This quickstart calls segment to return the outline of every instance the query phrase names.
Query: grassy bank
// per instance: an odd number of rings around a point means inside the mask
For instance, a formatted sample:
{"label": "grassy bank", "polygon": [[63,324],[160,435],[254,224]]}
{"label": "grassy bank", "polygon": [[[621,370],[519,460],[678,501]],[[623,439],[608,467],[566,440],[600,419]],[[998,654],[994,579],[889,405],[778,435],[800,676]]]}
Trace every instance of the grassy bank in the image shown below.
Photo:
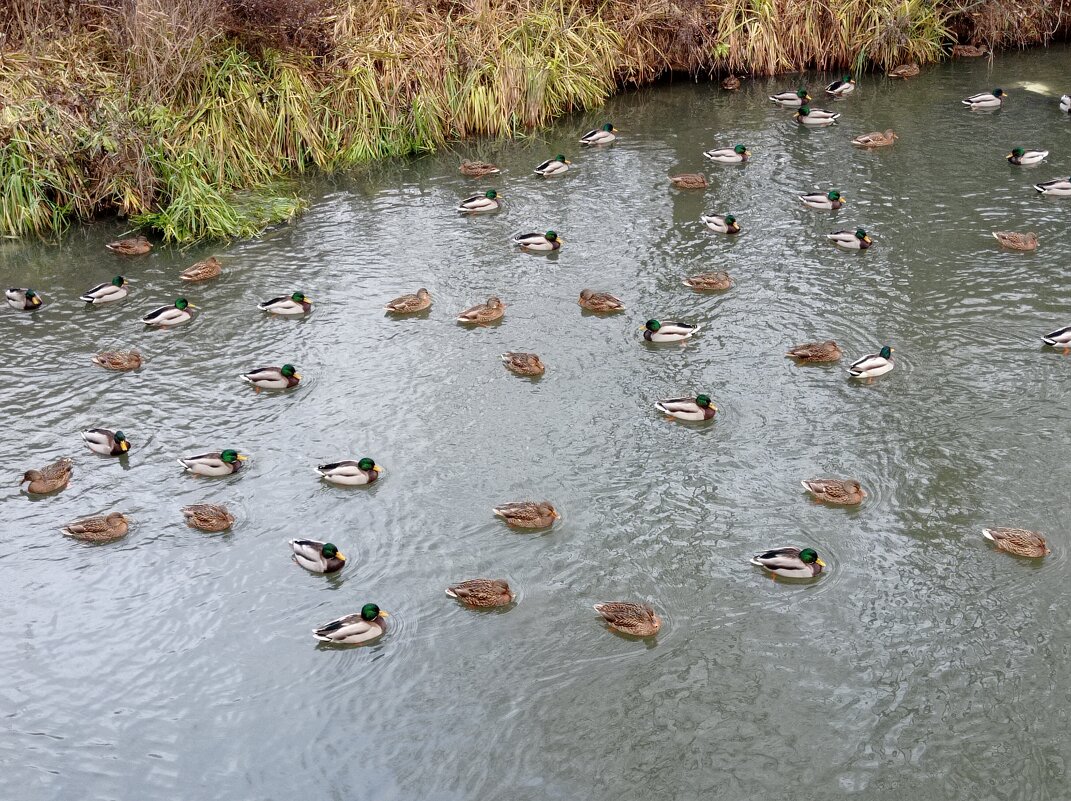
{"label": "grassy bank", "polygon": [[174,241],[249,236],[300,211],[301,202],[282,181],[307,169],[335,171],[376,158],[430,150],[472,134],[505,135],[540,125],[569,110],[596,107],[621,85],[646,83],[669,71],[709,75],[733,72],[767,75],[810,67],[886,68],[905,61],[931,62],[942,58],[955,40],[997,47],[1042,42],[1065,31],[1071,16],[1041,0],[1023,0],[1010,10],[1005,2],[878,0],[513,0],[7,0],[0,17],[0,236],[53,235],[72,222],[115,212]]}

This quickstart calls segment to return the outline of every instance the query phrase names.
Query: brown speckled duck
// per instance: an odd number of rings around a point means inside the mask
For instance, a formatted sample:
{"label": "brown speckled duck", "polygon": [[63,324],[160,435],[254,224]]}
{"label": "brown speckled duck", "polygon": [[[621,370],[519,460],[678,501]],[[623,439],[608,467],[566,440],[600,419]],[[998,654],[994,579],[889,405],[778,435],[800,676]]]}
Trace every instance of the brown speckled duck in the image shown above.
{"label": "brown speckled duck", "polygon": [[598,612],[612,629],[625,634],[638,637],[648,637],[656,635],[660,630],[662,623],[661,619],[649,605],[627,602],[596,603],[593,608]]}
{"label": "brown speckled duck", "polygon": [[140,235],[133,238],[122,239],[106,244],[106,246],[109,250],[122,255],[133,256],[142,255],[150,252],[153,246],[145,236]]}
{"label": "brown speckled duck", "polygon": [[499,174],[501,170],[493,164],[479,161],[466,161],[462,162],[459,169],[462,174],[471,177],[480,177],[488,175]]}
{"label": "brown speckled duck", "polygon": [[859,482],[855,480],[827,479],[802,480],[801,485],[810,492],[816,499],[837,505],[859,505],[867,495],[862,488]]}
{"label": "brown speckled duck", "polygon": [[504,316],[505,306],[497,296],[490,296],[485,303],[476,305],[460,313],[457,318],[457,322],[465,324],[483,324],[499,320]]}
{"label": "brown speckled duck", "polygon": [[192,265],[180,274],[181,281],[196,282],[208,280],[219,276],[222,271],[222,265],[216,257],[211,256]]}
{"label": "brown speckled duck", "polygon": [[682,174],[670,177],[671,183],[676,187],[682,189],[704,189],[708,187],[708,182],[704,175],[699,173],[692,173],[690,174]]}
{"label": "brown speckled duck", "polygon": [[104,516],[98,516],[86,518],[67,525],[63,529],[64,534],[73,538],[92,543],[106,543],[115,541],[124,537],[128,532],[128,521],[122,513],[114,512]]}
{"label": "brown speckled duck", "polygon": [[887,73],[888,77],[899,79],[907,79],[919,75],[920,71],[918,64],[912,62],[897,66]]}
{"label": "brown speckled duck", "polygon": [[625,309],[624,303],[612,294],[604,292],[598,292],[588,289],[583,289],[580,294],[578,304],[583,308],[589,311],[603,313],[608,313],[621,311]]}
{"label": "brown speckled duck", "polygon": [[188,526],[207,532],[219,532],[229,529],[235,521],[234,517],[225,506],[213,504],[195,504],[183,508],[182,512]]}
{"label": "brown speckled duck", "polygon": [[432,305],[432,301],[429,291],[425,288],[421,288],[414,294],[409,294],[398,297],[388,302],[384,308],[388,313],[397,314],[409,314],[423,311],[428,309]]}
{"label": "brown speckled duck", "polygon": [[493,509],[494,514],[500,517],[509,525],[521,528],[545,528],[551,526],[560,516],[553,505],[548,502],[515,502],[503,504]]}
{"label": "brown speckled duck", "polygon": [[95,354],[92,358],[93,363],[103,368],[118,371],[128,371],[137,369],[142,366],[142,358],[138,350],[130,351],[106,351]]}
{"label": "brown speckled duck", "polygon": [[525,376],[535,376],[542,375],[545,371],[545,365],[537,354],[522,352],[508,352],[501,355],[502,360],[508,370],[518,375]]}
{"label": "brown speckled duck", "polygon": [[723,271],[712,272],[699,274],[685,278],[682,283],[697,291],[703,292],[710,291],[724,291],[730,288],[732,284],[731,278],[727,272]]}
{"label": "brown speckled duck", "polygon": [[1003,247],[1016,250],[1025,251],[1032,251],[1037,249],[1038,245],[1038,236],[1033,232],[1022,233],[1001,231],[996,231],[991,233]]}
{"label": "brown speckled duck", "polygon": [[47,494],[64,488],[68,485],[73,469],[73,461],[68,457],[64,457],[39,470],[32,469],[25,472],[19,484],[29,482],[27,490],[30,494]]}
{"label": "brown speckled duck", "polygon": [[998,549],[1019,556],[1031,558],[1038,558],[1046,556],[1051,553],[1044,538],[1039,533],[1028,530],[1015,528],[991,528],[983,530],[983,537],[995,543]]}
{"label": "brown speckled duck", "polygon": [[465,581],[447,588],[446,594],[469,606],[476,607],[496,607],[510,604],[515,600],[516,595],[505,580],[477,578]]}
{"label": "brown speckled duck", "polygon": [[836,342],[832,340],[818,342],[806,343],[790,348],[786,355],[803,363],[817,363],[834,362],[841,359],[842,353]]}

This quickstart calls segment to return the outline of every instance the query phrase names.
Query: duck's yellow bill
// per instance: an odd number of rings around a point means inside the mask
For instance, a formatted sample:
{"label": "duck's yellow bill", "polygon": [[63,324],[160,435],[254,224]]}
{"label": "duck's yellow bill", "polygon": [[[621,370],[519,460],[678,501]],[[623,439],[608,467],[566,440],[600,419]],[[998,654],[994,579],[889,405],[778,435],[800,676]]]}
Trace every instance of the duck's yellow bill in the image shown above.
{"label": "duck's yellow bill", "polygon": [[379,465],[375,465],[372,469],[377,473],[381,473],[383,472],[383,468]]}
{"label": "duck's yellow bill", "polygon": [[302,376],[299,374],[295,373],[293,376],[295,379],[300,380],[302,379]]}
{"label": "duck's yellow bill", "polygon": [[379,617],[386,618],[390,616],[390,614],[384,610],[380,610],[378,615],[376,616]]}
{"label": "duck's yellow bill", "polygon": [[816,564],[821,565],[819,566],[825,567],[827,566],[825,562],[820,558],[816,559]]}
{"label": "duck's yellow bill", "polygon": [[239,461],[243,461],[248,460],[249,457],[245,455],[240,454],[236,457]]}

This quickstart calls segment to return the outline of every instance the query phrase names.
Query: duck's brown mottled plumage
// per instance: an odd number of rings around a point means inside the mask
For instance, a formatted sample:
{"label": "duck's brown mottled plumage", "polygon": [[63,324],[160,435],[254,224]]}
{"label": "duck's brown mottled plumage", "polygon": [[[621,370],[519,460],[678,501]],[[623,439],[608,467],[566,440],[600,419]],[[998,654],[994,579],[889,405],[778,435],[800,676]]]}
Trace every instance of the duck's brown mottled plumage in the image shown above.
{"label": "duck's brown mottled plumage", "polygon": [[560,516],[553,505],[545,502],[517,502],[503,504],[494,508],[494,513],[504,519],[509,525],[522,528],[545,528],[551,526]]}
{"label": "duck's brown mottled plumage", "polygon": [[697,291],[723,291],[729,289],[732,284],[731,278],[727,272],[721,271],[712,272],[699,274],[685,278],[681,283],[692,288]]}
{"label": "duck's brown mottled plumage", "polygon": [[106,245],[108,249],[119,254],[131,256],[140,255],[147,253],[152,249],[152,245],[146,237],[140,235],[136,237],[124,239],[111,242]]}
{"label": "duck's brown mottled plumage", "polygon": [[507,369],[516,374],[524,376],[531,376],[542,375],[545,371],[545,366],[538,355],[533,353],[517,352],[508,352],[502,355],[502,359]]}
{"label": "duck's brown mottled plumage", "polygon": [[476,161],[464,161],[460,166],[460,172],[465,175],[471,177],[479,177],[492,174],[498,174],[501,170],[491,163]]}
{"label": "duck's brown mottled plumage", "polygon": [[185,281],[194,282],[208,280],[219,276],[222,271],[222,265],[216,257],[211,256],[192,265],[180,274],[180,278]]}
{"label": "duck's brown mottled plumage", "polygon": [[1010,528],[990,528],[983,530],[983,535],[988,539],[994,542],[998,549],[1019,556],[1034,558],[1044,557],[1051,553],[1044,538],[1039,533],[1024,529]]}
{"label": "duck's brown mottled plumage", "polygon": [[125,536],[128,532],[128,521],[122,513],[114,512],[104,516],[98,516],[86,518],[67,525],[63,530],[66,535],[83,541],[97,543],[105,543],[115,541]]}
{"label": "duck's brown mottled plumage", "polygon": [[683,174],[670,177],[671,183],[678,188],[685,189],[704,189],[708,187],[708,182],[704,175],[699,173]]}
{"label": "duck's brown mottled plumage", "polygon": [[985,56],[989,52],[983,47],[966,44],[958,44],[953,47],[952,54],[953,58],[972,58]]}
{"label": "duck's brown mottled plumage", "polygon": [[921,72],[919,67],[915,62],[899,65],[887,73],[888,77],[905,79],[917,76]]}
{"label": "duck's brown mottled plumage", "polygon": [[729,75],[721,81],[721,87],[726,90],[731,91],[738,90],[741,86],[741,79],[737,76],[733,75]]}
{"label": "duck's brown mottled plumage", "polygon": [[614,630],[627,634],[639,637],[648,637],[657,634],[660,629],[662,621],[651,606],[643,604],[628,602],[595,603],[594,608]]}
{"label": "duck's brown mottled plumage", "polygon": [[106,369],[121,371],[128,371],[137,369],[142,366],[142,358],[138,350],[130,351],[106,351],[95,354],[92,358],[93,363]]}
{"label": "duck's brown mottled plumage", "polygon": [[1023,251],[1032,251],[1037,249],[1038,245],[1038,237],[1034,232],[1020,233],[1014,232],[996,231],[991,233],[1002,246],[1011,249]]}
{"label": "duck's brown mottled plumage", "polygon": [[801,362],[819,363],[824,362],[834,362],[841,359],[842,353],[836,342],[832,340],[820,342],[806,343],[792,347],[785,355],[796,359]]}
{"label": "duck's brown mottled plumage", "polygon": [[858,147],[869,148],[875,148],[893,145],[898,138],[898,135],[890,129],[883,132],[872,132],[860,135],[852,139],[852,144]]}
{"label": "duck's brown mottled plumage", "polygon": [[856,505],[862,502],[866,495],[859,482],[851,479],[844,480],[838,479],[814,479],[801,481],[802,485],[818,499],[830,503],[842,505]]}
{"label": "duck's brown mottled plumage", "polygon": [[183,508],[182,512],[188,526],[207,532],[219,532],[229,529],[235,521],[234,517],[225,506],[213,504],[195,504]]}
{"label": "duck's brown mottled plumage", "polygon": [[603,292],[597,292],[589,289],[585,289],[580,293],[578,304],[584,309],[595,312],[615,312],[624,310],[626,305],[618,298],[611,294]]}
{"label": "duck's brown mottled plumage", "polygon": [[30,482],[26,490],[32,494],[47,494],[66,487],[70,479],[73,469],[73,461],[68,457],[64,457],[39,470],[29,470],[25,472],[20,485],[25,482]]}
{"label": "duck's brown mottled plumage", "polygon": [[408,314],[423,311],[429,308],[433,304],[429,291],[422,287],[414,294],[403,295],[392,300],[385,305],[385,311],[396,314]]}
{"label": "duck's brown mottled plumage", "polygon": [[457,322],[469,324],[478,324],[496,321],[504,316],[505,306],[497,296],[490,296],[486,302],[467,309],[458,315]]}
{"label": "duck's brown mottled plumage", "polygon": [[505,580],[480,578],[465,581],[450,587],[446,590],[446,594],[459,600],[467,605],[475,607],[495,607],[509,604],[517,597]]}

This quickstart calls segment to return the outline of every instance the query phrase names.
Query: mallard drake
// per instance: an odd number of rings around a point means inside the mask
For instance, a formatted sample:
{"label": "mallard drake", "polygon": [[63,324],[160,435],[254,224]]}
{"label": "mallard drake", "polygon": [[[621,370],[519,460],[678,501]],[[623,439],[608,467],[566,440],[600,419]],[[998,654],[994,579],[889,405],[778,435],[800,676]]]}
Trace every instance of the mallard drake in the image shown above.
{"label": "mallard drake", "polygon": [[799,108],[812,99],[804,88],[800,88],[795,91],[787,91],[769,96],[769,99],[780,106],[787,108]]}
{"label": "mallard drake", "polygon": [[838,246],[847,249],[855,249],[864,250],[869,248],[874,242],[864,229],[859,228],[854,231],[843,230],[834,232],[827,235],[828,239]]}
{"label": "mallard drake", "polygon": [[845,197],[838,191],[834,190],[827,193],[815,193],[802,195],[798,198],[808,207],[821,210],[835,210],[839,209],[845,205]]}
{"label": "mallard drake", "polygon": [[610,627],[618,632],[637,637],[651,637],[658,633],[662,624],[662,620],[649,605],[629,602],[596,603],[593,607]]}
{"label": "mallard drake", "polygon": [[1071,95],[1066,94],[1061,96],[1059,104],[1060,111],[1064,113],[1071,113]]}
{"label": "mallard drake", "polygon": [[277,367],[273,366],[258,368],[246,374],[239,376],[244,380],[254,386],[257,391],[264,389],[273,390],[280,390],[287,389],[297,386],[301,379],[301,375],[297,373],[295,367],[290,363]]}
{"label": "mallard drake", "polygon": [[498,210],[501,205],[500,200],[502,199],[494,189],[489,189],[483,194],[472,195],[461,202],[455,210],[460,213],[478,213],[494,211]]}
{"label": "mallard drake", "polygon": [[559,250],[563,241],[554,230],[549,230],[544,234],[534,233],[526,233],[515,236],[512,241],[514,245],[527,252],[538,253],[546,253]]}
{"label": "mallard drake", "polygon": [[219,532],[229,529],[235,521],[235,517],[229,512],[225,506],[214,504],[195,504],[183,508],[182,512],[188,526],[207,532]]}
{"label": "mallard drake", "polygon": [[147,325],[162,327],[174,326],[188,322],[193,316],[191,310],[198,308],[183,298],[178,298],[173,305],[167,305],[159,307],[142,318],[142,322]]}
{"label": "mallard drake", "polygon": [[545,365],[537,354],[521,352],[508,352],[501,355],[502,360],[508,370],[518,375],[527,376],[533,376],[542,375],[545,371]]}
{"label": "mallard drake", "polygon": [[853,362],[848,368],[849,375],[854,378],[873,378],[889,372],[895,367],[892,357],[894,349],[889,346],[883,346],[878,354],[868,354]]}
{"label": "mallard drake", "polygon": [[1043,342],[1047,345],[1057,348],[1063,349],[1065,356],[1071,349],[1071,326],[1067,326],[1048,333],[1041,337]]}
{"label": "mallard drake", "polygon": [[700,216],[700,220],[711,230],[715,232],[732,235],[737,234],[742,230],[734,215],[730,214],[724,215],[707,215],[705,214]]}
{"label": "mallard drake", "polygon": [[682,280],[683,284],[692,288],[697,291],[723,291],[729,289],[732,284],[731,278],[727,272],[720,271],[705,273],[688,277]]}
{"label": "mallard drake", "polygon": [[460,313],[457,318],[457,322],[465,324],[482,324],[492,322],[502,318],[506,307],[497,296],[490,296],[485,303],[476,305]]}
{"label": "mallard drake", "polygon": [[833,504],[844,505],[859,505],[866,496],[865,492],[857,480],[826,479],[801,480],[801,485],[811,493],[816,499]]}
{"label": "mallard drake", "polygon": [[212,477],[226,476],[236,473],[242,468],[242,464],[249,457],[233,449],[227,449],[220,452],[209,452],[179,459],[178,463],[187,471],[197,475]]}
{"label": "mallard drake", "polygon": [[299,291],[295,291],[289,296],[280,296],[258,304],[257,308],[262,311],[281,316],[297,316],[309,313],[312,309],[312,300]]}
{"label": "mallard drake", "polygon": [[97,428],[81,431],[81,437],[89,449],[95,453],[102,455],[122,455],[128,452],[131,447],[123,432],[118,430],[114,431],[102,428]]}
{"label": "mallard drake", "polygon": [[910,62],[911,63],[902,64],[887,72],[888,77],[900,79],[907,79],[919,75],[920,69],[916,63]]}
{"label": "mallard drake", "polygon": [[110,283],[105,283],[95,286],[80,296],[80,300],[84,301],[89,304],[102,304],[117,301],[126,297],[128,293],[126,279],[122,276],[115,276]]}
{"label": "mallard drake", "polygon": [[849,75],[845,75],[843,79],[835,80],[825,87],[825,92],[832,96],[844,96],[854,91],[856,84],[855,80]]}
{"label": "mallard drake", "polygon": [[73,469],[73,462],[68,456],[48,465],[40,470],[32,469],[25,472],[19,484],[28,483],[27,492],[31,494],[48,494],[64,488],[68,485]]}
{"label": "mallard drake", "polygon": [[769,550],[752,558],[751,563],[761,567],[774,574],[790,578],[812,578],[818,576],[826,565],[813,548],[783,547]]}
{"label": "mallard drake", "polygon": [[643,336],[646,341],[654,343],[682,342],[688,339],[700,329],[700,325],[668,321],[663,323],[655,319],[647,320],[643,329]]}
{"label": "mallard drake", "polygon": [[534,529],[550,527],[561,516],[550,502],[536,502],[526,501],[506,503],[493,508],[494,514],[502,518],[508,525],[520,528]]}
{"label": "mallard drake", "polygon": [[710,160],[722,164],[739,164],[747,162],[751,156],[750,151],[742,144],[738,144],[730,148],[721,148],[703,152],[703,155]]}
{"label": "mallard drake", "polygon": [[870,148],[874,148],[890,146],[898,139],[898,136],[893,130],[889,129],[883,132],[871,132],[854,137],[851,142],[855,147]]}
{"label": "mallard drake", "polygon": [[386,630],[385,618],[389,617],[389,613],[380,609],[374,602],[363,605],[360,613],[347,615],[331,621],[313,630],[316,640],[337,644],[359,644],[369,642],[382,636]]}
{"label": "mallard drake", "polygon": [[1016,166],[1030,166],[1038,164],[1044,160],[1049,155],[1049,151],[1045,150],[1030,150],[1020,147],[1016,147],[1005,157],[1009,163]]}
{"label": "mallard drake", "polygon": [[737,91],[741,86],[741,79],[735,75],[730,75],[721,80],[721,88],[728,91]]}
{"label": "mallard drake", "polygon": [[7,301],[11,307],[18,310],[31,311],[35,311],[42,307],[43,302],[41,298],[33,289],[27,288],[8,288],[5,293]]}
{"label": "mallard drake", "polygon": [[403,295],[392,300],[384,307],[385,311],[395,314],[408,314],[423,311],[429,308],[432,304],[432,300],[429,292],[426,288],[421,288],[414,294]]}
{"label": "mallard drake", "polygon": [[682,174],[670,177],[671,184],[676,187],[682,189],[703,189],[707,188],[708,184],[704,175],[699,173],[693,173],[691,174]]}
{"label": "mallard drake", "polygon": [[324,574],[336,572],[342,569],[346,562],[346,558],[333,543],[326,543],[313,540],[295,539],[289,541],[293,554],[294,561],[302,567],[312,572]]}
{"label": "mallard drake", "polygon": [[992,528],[981,531],[985,538],[995,543],[998,549],[1019,556],[1033,558],[1039,558],[1051,554],[1045,539],[1039,533],[1023,529],[1011,528]]}
{"label": "mallard drake", "polygon": [[493,164],[479,161],[463,161],[459,168],[461,173],[469,177],[482,177],[488,175],[498,174],[501,172],[499,168]]}
{"label": "mallard drake", "polygon": [[1006,92],[999,88],[995,88],[992,92],[985,92],[973,95],[961,101],[963,105],[967,106],[973,110],[987,110],[996,109],[1002,107],[1004,100],[1007,96]]}
{"label": "mallard drake", "polygon": [[383,471],[382,467],[376,464],[373,459],[366,457],[357,460],[343,460],[339,462],[319,465],[315,469],[321,478],[331,483],[347,486],[360,486],[374,483]]}
{"label": "mallard drake", "polygon": [[603,145],[611,143],[616,140],[618,131],[611,123],[608,122],[603,125],[601,129],[592,130],[583,135],[579,141],[581,144],[590,145]]}
{"label": "mallard drake", "polygon": [[151,250],[153,246],[145,236],[140,235],[133,238],[122,239],[106,244],[106,247],[110,250],[121,255],[134,256],[146,254]]}
{"label": "mallard drake", "polygon": [[801,362],[813,363],[834,362],[840,360],[842,353],[836,342],[831,340],[821,342],[805,343],[793,347],[785,354]]}
{"label": "mallard drake", "polygon": [[699,394],[694,397],[684,397],[660,400],[654,404],[657,409],[673,418],[693,422],[711,420],[717,412],[717,407],[713,405],[709,396],[705,394]]}
{"label": "mallard drake", "polygon": [[222,269],[222,264],[216,257],[211,256],[201,261],[197,262],[185,270],[180,275],[180,279],[184,281],[193,282],[197,282],[211,279],[220,276]]}
{"label": "mallard drake", "polygon": [[972,58],[985,56],[989,53],[986,48],[974,45],[964,44],[956,44],[951,51],[954,58]]}
{"label": "mallard drake", "polygon": [[1071,178],[1062,178],[1052,180],[1034,185],[1035,190],[1043,194],[1061,197],[1071,196]]}
{"label": "mallard drake", "polygon": [[823,127],[835,124],[840,115],[839,113],[835,113],[827,110],[815,108],[813,109],[808,106],[802,106],[793,116],[794,120],[799,124],[803,126],[814,127]]}
{"label": "mallard drake", "polygon": [[480,578],[463,581],[446,589],[446,595],[457,599],[468,606],[485,608],[502,606],[510,604],[516,599],[516,595],[505,580],[499,579],[487,579]]}
{"label": "mallard drake", "polygon": [[121,371],[128,371],[138,369],[142,366],[142,357],[137,350],[125,351],[102,352],[95,354],[92,358],[93,363],[106,369]]}
{"label": "mallard drake", "polygon": [[992,232],[992,234],[1003,247],[1016,250],[1025,251],[1032,251],[1037,249],[1038,245],[1038,236],[1033,232],[1022,233],[1012,232],[998,232]]}
{"label": "mallard drake", "polygon": [[564,155],[558,154],[555,158],[544,161],[535,167],[534,173],[543,177],[548,177],[562,174],[568,171],[572,162],[566,159]]}
{"label": "mallard drake", "polygon": [[605,313],[617,312],[625,309],[625,305],[620,299],[609,293],[593,291],[589,289],[583,289],[580,294],[578,304],[586,310],[594,312]]}
{"label": "mallard drake", "polygon": [[115,541],[127,535],[129,528],[127,519],[122,513],[113,512],[105,516],[96,516],[82,519],[67,525],[62,529],[65,535],[82,541],[97,543],[106,543]]}

